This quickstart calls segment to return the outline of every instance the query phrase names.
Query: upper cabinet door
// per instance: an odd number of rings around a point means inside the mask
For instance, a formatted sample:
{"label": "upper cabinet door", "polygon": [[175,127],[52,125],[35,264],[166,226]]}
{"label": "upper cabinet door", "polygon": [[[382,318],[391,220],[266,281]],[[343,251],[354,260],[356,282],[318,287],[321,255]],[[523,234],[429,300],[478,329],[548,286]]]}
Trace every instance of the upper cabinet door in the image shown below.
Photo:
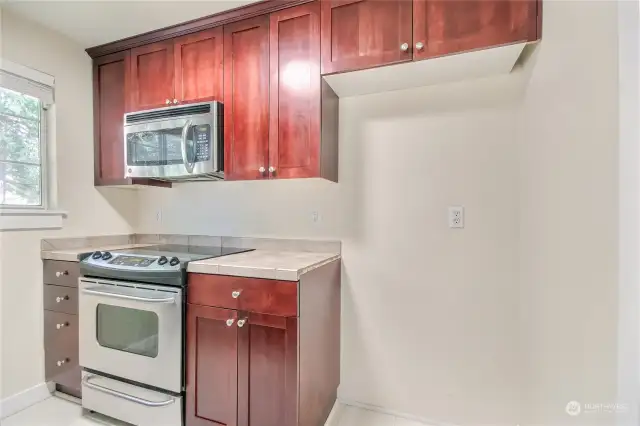
{"label": "upper cabinet door", "polygon": [[422,59],[505,44],[533,40],[537,39],[537,0],[414,0],[414,34],[413,38],[415,59]]}
{"label": "upper cabinet door", "polygon": [[322,0],[321,4],[322,24],[321,34],[322,38],[322,74],[361,69],[411,60],[412,30],[412,1],[404,0]]}
{"label": "upper cabinet door", "polygon": [[200,32],[175,39],[174,44],[175,90],[175,99],[180,103],[197,102],[215,100],[222,101],[223,87],[223,36],[222,27],[217,27],[210,30]]}
{"label": "upper cabinet door", "polygon": [[262,179],[268,177],[269,101],[269,16],[261,16],[224,26],[224,140],[225,160],[224,165],[225,179],[236,180]]}
{"label": "upper cabinet door", "polygon": [[270,52],[271,86],[270,90],[271,104],[270,113],[269,174],[271,178],[295,178],[319,176],[320,170],[320,57],[320,2],[314,2],[272,13],[270,17]]}
{"label": "upper cabinet door", "polygon": [[125,184],[123,126],[123,117],[125,110],[125,77],[130,58],[128,50],[95,59],[93,63],[94,111],[94,185]]}
{"label": "upper cabinet door", "polygon": [[173,41],[169,40],[139,47],[131,50],[131,63],[129,80],[128,84],[130,96],[129,110],[135,111],[167,106],[167,101],[172,102],[174,98],[174,90]]}

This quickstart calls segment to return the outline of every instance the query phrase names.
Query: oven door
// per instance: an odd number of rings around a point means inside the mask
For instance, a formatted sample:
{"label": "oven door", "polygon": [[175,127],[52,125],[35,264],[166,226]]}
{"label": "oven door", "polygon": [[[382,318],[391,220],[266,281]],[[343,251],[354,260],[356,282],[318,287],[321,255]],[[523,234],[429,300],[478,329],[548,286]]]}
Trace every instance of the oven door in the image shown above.
{"label": "oven door", "polygon": [[220,140],[216,126],[210,114],[206,114],[174,119],[139,123],[125,127],[125,177],[154,178],[186,178],[206,174],[212,174],[222,172],[222,166],[219,149]]}
{"label": "oven door", "polygon": [[81,278],[79,289],[79,320],[80,366],[90,369],[173,392],[182,392],[182,314],[183,304],[181,288],[159,286],[104,280]]}

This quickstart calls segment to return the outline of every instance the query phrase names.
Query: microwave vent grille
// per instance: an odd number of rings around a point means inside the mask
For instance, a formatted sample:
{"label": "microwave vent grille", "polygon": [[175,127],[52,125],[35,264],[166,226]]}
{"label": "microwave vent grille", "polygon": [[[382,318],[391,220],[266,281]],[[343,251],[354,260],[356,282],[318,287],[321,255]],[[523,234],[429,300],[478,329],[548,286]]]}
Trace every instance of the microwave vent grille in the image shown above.
{"label": "microwave vent grille", "polygon": [[135,123],[143,121],[156,120],[184,116],[200,114],[206,114],[211,112],[212,106],[211,102],[205,104],[201,104],[189,106],[164,108],[155,110],[152,110],[135,113],[125,114],[125,123],[128,124]]}

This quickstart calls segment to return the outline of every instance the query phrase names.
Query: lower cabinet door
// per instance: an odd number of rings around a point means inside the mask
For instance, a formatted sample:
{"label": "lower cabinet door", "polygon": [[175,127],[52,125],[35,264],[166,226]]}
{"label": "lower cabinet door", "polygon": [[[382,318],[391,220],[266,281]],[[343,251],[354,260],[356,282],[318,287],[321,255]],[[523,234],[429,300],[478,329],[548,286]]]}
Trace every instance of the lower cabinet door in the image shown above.
{"label": "lower cabinet door", "polygon": [[186,426],[237,426],[238,372],[238,340],[237,311],[226,309],[187,304],[187,337],[186,418]]}
{"label": "lower cabinet door", "polygon": [[297,317],[288,318],[263,314],[246,313],[241,311],[238,315],[238,426],[297,426]]}

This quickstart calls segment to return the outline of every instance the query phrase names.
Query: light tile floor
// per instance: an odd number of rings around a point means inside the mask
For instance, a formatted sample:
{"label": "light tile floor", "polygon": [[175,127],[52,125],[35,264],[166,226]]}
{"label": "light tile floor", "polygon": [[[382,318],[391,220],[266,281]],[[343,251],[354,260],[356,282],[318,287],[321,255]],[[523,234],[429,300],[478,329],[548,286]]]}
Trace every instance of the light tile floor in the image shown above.
{"label": "light tile floor", "polygon": [[[56,397],[52,397],[0,421],[2,426],[104,426],[109,424],[93,419],[83,417],[81,407],[74,403]],[[421,423],[371,411],[351,406],[341,406],[334,415],[331,424],[325,426],[425,426]]]}

